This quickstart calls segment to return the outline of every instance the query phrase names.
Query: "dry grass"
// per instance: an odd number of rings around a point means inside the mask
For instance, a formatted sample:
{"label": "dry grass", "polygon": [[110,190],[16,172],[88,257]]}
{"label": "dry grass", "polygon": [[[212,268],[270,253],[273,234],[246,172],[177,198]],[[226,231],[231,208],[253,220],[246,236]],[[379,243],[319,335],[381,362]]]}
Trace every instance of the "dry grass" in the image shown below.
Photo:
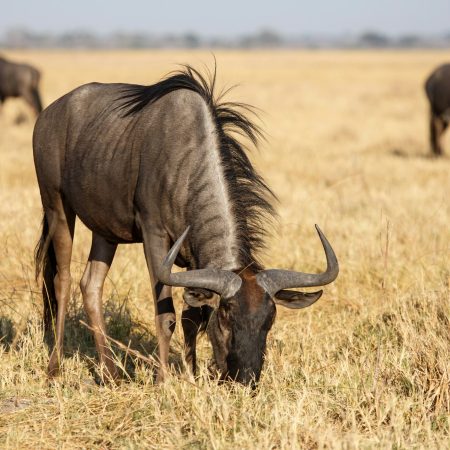
{"label": "dry grass", "polygon": [[[219,386],[204,375],[210,347],[205,337],[200,340],[202,375],[195,383],[176,371],[164,386],[153,385],[152,367],[120,351],[116,356],[123,362],[125,383],[113,388],[95,384],[95,355],[90,334],[78,323],[83,317],[78,283],[88,251],[90,235],[78,225],[73,261],[73,300],[67,326],[67,355],[61,380],[49,386],[45,380],[47,354],[42,342],[39,313],[41,299],[33,279],[32,252],[38,236],[41,211],[31,155],[32,120],[16,126],[15,117],[28,109],[19,101],[9,101],[0,117],[0,325],[4,337],[0,352],[0,448],[247,448],[447,448],[450,428],[450,200],[450,157],[438,161],[427,158],[427,106],[421,86],[431,68],[450,57],[448,52],[217,52],[221,84],[242,84],[231,96],[261,108],[268,141],[254,159],[280,199],[280,221],[265,258],[266,265],[320,271],[325,261],[312,225],[319,223],[336,249],[342,269],[338,281],[326,289],[324,297],[310,309],[296,312],[280,310],[269,340],[267,363],[260,388],[254,395],[240,386]],[[43,70],[42,92],[45,105],[78,84],[94,80],[151,83],[180,62],[212,64],[210,53],[154,52],[52,52],[12,53],[8,56],[34,63]],[[153,309],[141,246],[121,246],[105,289],[110,335],[149,356],[155,351]],[[181,367],[182,327],[177,327],[172,357],[175,367]],[[182,304],[176,292],[178,311]]]}

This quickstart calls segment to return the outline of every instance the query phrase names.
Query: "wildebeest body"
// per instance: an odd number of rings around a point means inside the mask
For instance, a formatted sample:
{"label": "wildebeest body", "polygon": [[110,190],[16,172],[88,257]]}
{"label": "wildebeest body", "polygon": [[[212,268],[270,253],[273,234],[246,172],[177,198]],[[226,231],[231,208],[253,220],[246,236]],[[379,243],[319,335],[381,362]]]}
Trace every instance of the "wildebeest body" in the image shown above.
{"label": "wildebeest body", "polygon": [[0,103],[4,102],[9,97],[22,97],[33,109],[36,114],[40,113],[42,109],[42,106],[38,90],[40,75],[39,71],[33,67],[27,64],[17,64],[0,57]]}
{"label": "wildebeest body", "polygon": [[[246,383],[259,378],[264,356],[267,335],[275,316],[275,303],[292,308],[306,307],[318,299],[322,292],[306,294],[284,290],[285,287],[317,286],[329,283],[337,277],[338,267],[334,253],[323,235],[319,232],[327,257],[327,272],[315,275],[287,271],[263,270],[255,255],[262,242],[264,218],[274,212],[269,201],[271,192],[253,167],[240,144],[228,131],[233,126],[254,141],[257,131],[253,124],[232,105],[215,101],[213,95],[214,81],[210,85],[189,67],[186,71],[148,87],[122,84],[87,84],[62,97],[42,112],[36,124],[33,141],[35,163],[44,211],[43,231],[36,257],[38,271],[43,264],[44,280],[43,291],[47,328],[56,330],[56,345],[49,362],[49,374],[57,373],[61,356],[65,311],[70,294],[70,262],[76,215],[93,231],[93,241],[87,266],[80,284],[85,308],[94,332],[98,352],[108,374],[114,378],[117,374],[105,341],[105,326],[100,304],[103,285],[118,243],[143,242],[154,295],[160,362],[159,378],[163,376],[168,363],[169,342],[176,322],[170,286],[185,286],[182,323],[186,344],[186,358],[189,366],[195,371],[197,333],[207,320],[211,305],[216,305],[208,330],[218,370],[222,374]],[[172,274],[170,269],[176,258],[177,265],[188,268],[187,272]],[[220,303],[214,302],[215,294],[220,295]]]}
{"label": "wildebeest body", "polygon": [[[142,242],[142,217],[151,222],[151,228],[167,232],[173,241],[181,234],[189,223],[194,227],[190,240],[195,240],[200,227],[203,241],[190,243],[196,248],[194,268],[211,264],[222,268],[237,269],[240,262],[232,260],[227,244],[228,224],[222,220],[227,211],[219,211],[225,205],[216,178],[210,177],[208,172],[219,171],[219,159],[210,157],[215,145],[214,126],[206,105],[198,94],[187,90],[170,93],[139,115],[123,116],[122,111],[109,107],[126,89],[128,85],[92,83],[81,87],[59,100],[44,112],[37,125],[35,139],[36,168],[39,179],[42,173],[53,174],[53,194],[58,192],[68,199],[75,214],[92,230],[112,242]],[[53,127],[41,127],[42,123],[56,123],[62,135]],[[202,212],[202,224],[196,225],[199,208]],[[43,198],[44,206],[52,204],[51,193],[48,198]],[[79,110],[90,120],[79,120]],[[223,236],[222,240],[210,240],[216,234]],[[219,247],[211,251],[211,241]],[[181,253],[190,252],[188,248]],[[209,140],[211,145],[204,145]]]}
{"label": "wildebeest body", "polygon": [[435,69],[425,83],[425,90],[430,103],[430,140],[432,151],[435,156],[439,156],[443,153],[442,142],[442,136],[447,127],[450,122],[450,64],[444,64]]}

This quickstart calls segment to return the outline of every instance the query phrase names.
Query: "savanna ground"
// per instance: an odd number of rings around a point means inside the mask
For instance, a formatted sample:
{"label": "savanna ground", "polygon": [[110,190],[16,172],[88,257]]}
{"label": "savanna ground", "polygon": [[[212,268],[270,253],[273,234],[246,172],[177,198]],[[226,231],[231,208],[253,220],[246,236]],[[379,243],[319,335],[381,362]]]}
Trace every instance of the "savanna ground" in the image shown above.
{"label": "savanna ground", "polygon": [[[41,210],[32,157],[31,139],[33,120],[20,100],[7,102],[0,116],[0,321],[3,338],[0,347],[0,448],[212,448],[216,449],[375,448],[443,448],[450,443],[450,156],[437,161],[428,157],[428,108],[422,87],[425,77],[437,64],[450,59],[450,52],[290,52],[216,52],[220,86],[240,85],[227,97],[259,106],[267,141],[252,158],[280,199],[279,217],[264,258],[267,266],[319,272],[324,266],[324,257],[313,223],[319,223],[336,250],[342,270],[337,281],[326,289],[323,298],[309,310],[280,310],[269,338],[265,370],[258,390],[253,393],[244,387],[220,385],[208,379],[206,369],[211,350],[205,336],[200,339],[201,376],[196,381],[184,374],[182,366],[182,332],[178,324],[172,347],[173,374],[162,387],[154,384],[152,365],[113,345],[123,369],[124,382],[116,387],[103,386],[98,380],[93,340],[78,320],[84,320],[78,283],[89,251],[90,235],[78,222],[72,266],[73,294],[66,330],[66,355],[62,377],[52,385],[46,382],[47,351],[42,342],[39,286],[34,282],[33,250],[39,234]],[[42,93],[45,106],[80,83],[93,81],[152,83],[181,62],[212,66],[214,60],[209,52],[146,51],[126,52],[45,52],[6,52],[9,57],[33,63],[43,71]],[[119,248],[104,293],[110,335],[150,358],[155,354],[153,307],[142,249],[138,245]],[[181,308],[180,290],[175,292],[178,314]],[[20,115],[27,116],[25,122],[15,123]],[[450,138],[446,139],[447,155],[450,155]]]}

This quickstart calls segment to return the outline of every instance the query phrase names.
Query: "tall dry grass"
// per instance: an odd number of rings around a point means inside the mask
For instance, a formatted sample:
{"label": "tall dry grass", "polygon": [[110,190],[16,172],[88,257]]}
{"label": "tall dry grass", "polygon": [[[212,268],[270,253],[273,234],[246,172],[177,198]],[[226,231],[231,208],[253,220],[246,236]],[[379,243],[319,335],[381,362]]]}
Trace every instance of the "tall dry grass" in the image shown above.
{"label": "tall dry grass", "polygon": [[[240,386],[224,386],[208,380],[205,369],[210,352],[206,337],[200,338],[201,374],[197,381],[183,374],[181,327],[177,327],[172,346],[173,374],[163,386],[153,385],[153,366],[114,346],[125,382],[114,388],[95,383],[98,378],[93,340],[78,320],[84,320],[78,283],[89,251],[89,233],[78,223],[73,259],[73,299],[68,317],[63,375],[55,384],[47,385],[45,372],[48,355],[42,343],[39,290],[33,279],[32,253],[38,236],[41,210],[31,156],[32,119],[17,126],[15,117],[29,112],[20,101],[8,101],[0,116],[0,326],[4,338],[0,347],[0,447],[5,448],[277,448],[448,448],[450,421],[450,226],[450,158],[428,159],[428,109],[421,84],[434,66],[450,58],[449,52],[217,52],[220,85],[241,84],[229,97],[259,106],[268,140],[252,158],[279,197],[280,218],[264,259],[267,266],[313,271],[323,269],[324,259],[312,225],[318,222],[336,248],[342,273],[317,304],[305,311],[280,310],[269,339],[265,373],[255,394]],[[211,54],[199,52],[31,52],[7,53],[13,58],[32,62],[43,70],[42,97],[46,105],[76,85],[93,80],[151,83],[181,62],[213,64]],[[141,246],[121,246],[106,284],[105,301],[110,335],[146,355],[155,353],[153,309]],[[180,311],[181,299],[177,290],[176,303]],[[450,138],[445,139],[450,156]]]}

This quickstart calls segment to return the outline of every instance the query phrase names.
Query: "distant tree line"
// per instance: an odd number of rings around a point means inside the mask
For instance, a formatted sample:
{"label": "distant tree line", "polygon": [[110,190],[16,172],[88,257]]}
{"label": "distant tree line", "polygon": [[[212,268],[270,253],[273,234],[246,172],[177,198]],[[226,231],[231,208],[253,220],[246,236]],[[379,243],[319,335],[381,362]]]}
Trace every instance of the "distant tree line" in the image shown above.
{"label": "distant tree line", "polygon": [[193,32],[189,32],[178,34],[157,34],[142,32],[115,32],[101,35],[90,31],[72,31],[58,34],[54,33],[38,32],[23,28],[14,28],[0,35],[0,47],[12,49],[28,48],[109,49],[170,48],[299,48],[450,48],[450,33],[437,35],[421,35],[411,34],[395,37],[375,31],[367,31],[357,35],[346,34],[340,35],[304,35],[300,34],[295,36],[283,35],[273,30],[264,29],[252,34],[233,37],[205,37]]}

